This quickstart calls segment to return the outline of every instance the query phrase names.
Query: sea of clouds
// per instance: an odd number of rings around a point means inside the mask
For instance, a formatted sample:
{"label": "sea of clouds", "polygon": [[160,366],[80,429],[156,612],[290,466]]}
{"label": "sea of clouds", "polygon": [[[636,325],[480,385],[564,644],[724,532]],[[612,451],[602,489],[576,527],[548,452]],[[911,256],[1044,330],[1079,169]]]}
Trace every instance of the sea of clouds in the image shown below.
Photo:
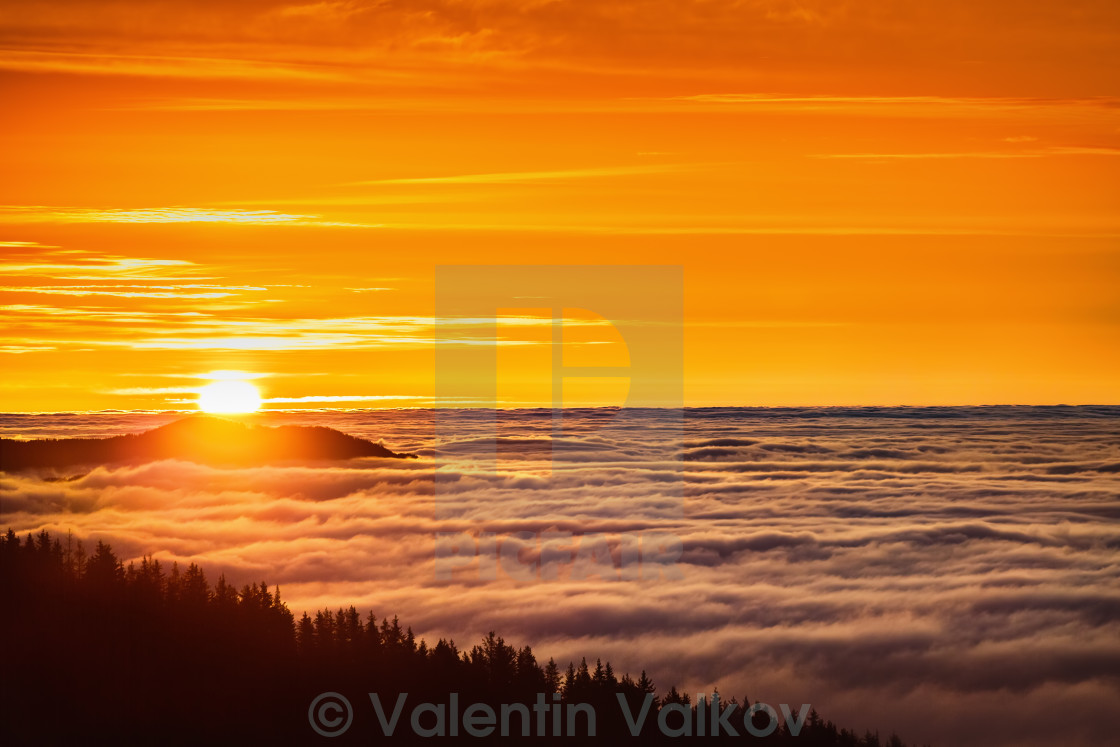
{"label": "sea of clouds", "polygon": [[[254,416],[261,423],[325,424],[421,456],[415,460],[362,460],[225,469],[177,461],[42,474],[0,474],[0,523],[21,533],[40,530],[110,543],[125,560],[153,554],[167,564],[197,562],[214,577],[278,584],[293,612],[345,605],[400,619],[429,640],[447,636],[468,647],[490,629],[561,663],[597,655],[634,674],[644,667],[659,685],[773,702],[812,703],[827,717],[849,727],[896,730],[908,741],[948,745],[1104,744],[1112,740],[1120,678],[1120,407],[726,409],[566,411],[558,420],[549,411],[485,412],[420,410],[272,413]],[[0,415],[0,435],[26,437],[97,435],[144,431],[180,415],[124,414]],[[554,565],[541,579],[537,562],[581,554],[591,563]],[[641,562],[642,552],[656,552],[660,562]]]}

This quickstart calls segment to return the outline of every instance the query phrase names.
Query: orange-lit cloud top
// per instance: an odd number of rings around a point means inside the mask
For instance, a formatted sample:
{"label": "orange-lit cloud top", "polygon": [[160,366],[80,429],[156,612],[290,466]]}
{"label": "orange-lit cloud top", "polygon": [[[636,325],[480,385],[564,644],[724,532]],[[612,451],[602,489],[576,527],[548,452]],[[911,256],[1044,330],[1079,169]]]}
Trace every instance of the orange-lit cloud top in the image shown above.
{"label": "orange-lit cloud top", "polygon": [[[275,372],[262,386],[265,406],[329,406],[343,396],[355,402],[432,402],[433,271],[440,264],[681,264],[685,279],[685,394],[688,404],[849,404],[1115,401],[1119,383],[1120,192],[1114,175],[1120,148],[1120,9],[1110,2],[784,2],[385,2],[24,2],[0,13],[0,78],[5,104],[0,204],[1,410],[179,407],[184,394],[154,389],[188,387],[204,371]],[[540,310],[508,315],[500,335],[507,347],[539,345],[528,320],[545,318]],[[509,403],[530,397],[529,355]],[[485,330],[462,322],[462,343],[477,344]]]}
{"label": "orange-lit cloud top", "polygon": [[[108,541],[126,562],[153,553],[168,568],[193,562],[237,585],[259,577],[279,585],[294,613],[351,604],[380,616],[398,613],[429,641],[445,636],[468,641],[492,627],[563,663],[595,651],[624,671],[641,671],[689,692],[737,692],[809,691],[850,724],[873,718],[919,742],[989,747],[994,737],[960,726],[988,721],[999,726],[998,743],[1033,746],[1109,744],[1116,698],[1115,662],[1120,653],[1115,620],[1115,501],[1120,475],[1107,470],[1120,456],[1107,411],[1007,411],[996,412],[853,414],[709,412],[695,419],[684,444],[673,421],[632,423],[570,413],[560,452],[538,437],[553,427],[548,414],[519,415],[514,448],[492,462],[479,449],[495,432],[483,414],[433,425],[429,416],[395,412],[327,416],[347,429],[423,455],[422,459],[218,468],[178,461],[100,467],[50,484],[28,475],[2,475],[5,518],[21,537],[40,528],[84,542]],[[552,552],[569,554],[566,532],[581,534],[580,552],[602,537],[612,549],[584,572],[568,563],[550,581],[518,567],[536,561],[541,539],[556,538]],[[160,417],[78,416],[3,419],[11,432],[33,427],[44,435],[96,428],[146,430]],[[647,544],[660,531],[682,541],[678,579],[667,582],[617,549],[627,538]],[[611,559],[646,578],[621,581]],[[481,526],[496,532],[489,539],[459,538]],[[1053,719],[1054,707],[1082,714],[1078,719]],[[265,415],[268,424],[291,422],[290,415]],[[499,563],[484,548],[500,541]],[[440,580],[439,568],[453,568],[451,581]]]}

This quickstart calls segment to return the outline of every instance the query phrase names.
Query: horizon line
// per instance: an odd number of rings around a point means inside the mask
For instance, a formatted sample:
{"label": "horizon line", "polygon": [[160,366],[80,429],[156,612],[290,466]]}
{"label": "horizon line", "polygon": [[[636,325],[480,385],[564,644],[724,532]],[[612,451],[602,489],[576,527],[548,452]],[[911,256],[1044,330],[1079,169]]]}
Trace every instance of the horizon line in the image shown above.
{"label": "horizon line", "polygon": [[108,408],[95,410],[19,411],[0,411],[0,416],[71,415],[149,415],[174,414],[232,418],[243,418],[266,414],[335,413],[402,411],[479,411],[488,410],[500,412],[573,410],[699,410],[726,409],[759,410],[816,409],[955,409],[982,408],[1089,408],[1093,407],[1120,408],[1120,403],[1091,402],[1023,403],[1005,402],[1000,403],[916,404],[912,403],[892,404],[817,404],[741,405],[722,404],[686,405],[680,407],[633,405],[591,405],[552,407],[542,406],[497,407],[481,406],[415,406],[348,408],[266,408],[246,413],[209,413],[196,409],[130,409]]}

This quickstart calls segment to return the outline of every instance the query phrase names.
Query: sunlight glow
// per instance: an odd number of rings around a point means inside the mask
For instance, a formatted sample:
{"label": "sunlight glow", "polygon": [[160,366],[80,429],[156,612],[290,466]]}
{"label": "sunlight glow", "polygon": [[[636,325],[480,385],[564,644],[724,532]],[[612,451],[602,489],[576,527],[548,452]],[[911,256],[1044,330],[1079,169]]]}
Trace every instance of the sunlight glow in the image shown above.
{"label": "sunlight glow", "polygon": [[260,393],[256,386],[244,381],[224,380],[203,387],[199,392],[198,405],[201,410],[208,413],[230,414],[255,412],[260,408],[261,402]]}
{"label": "sunlight glow", "polygon": [[265,373],[252,372],[237,370],[214,370],[206,373],[198,374],[196,378],[218,381],[245,381],[262,378],[269,375]]}

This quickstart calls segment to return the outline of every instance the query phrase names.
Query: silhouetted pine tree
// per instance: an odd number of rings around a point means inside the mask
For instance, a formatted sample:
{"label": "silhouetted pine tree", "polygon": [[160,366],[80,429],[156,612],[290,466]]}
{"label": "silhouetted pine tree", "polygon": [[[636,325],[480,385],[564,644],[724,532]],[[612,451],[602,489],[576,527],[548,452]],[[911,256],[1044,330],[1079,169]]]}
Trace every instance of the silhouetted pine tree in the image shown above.
{"label": "silhouetted pine tree", "polygon": [[[6,607],[0,618],[0,638],[4,643],[4,687],[0,702],[0,744],[73,744],[104,740],[117,744],[302,744],[319,741],[308,725],[308,705],[324,690],[348,694],[356,712],[352,728],[334,744],[368,743],[381,735],[366,693],[377,692],[390,710],[399,692],[409,692],[409,703],[446,702],[452,692],[460,693],[461,703],[535,703],[537,693],[561,693],[565,704],[588,703],[596,707],[598,734],[613,740],[629,736],[616,697],[620,693],[635,715],[649,694],[655,696],[642,733],[643,743],[674,743],[656,731],[658,709],[671,705],[693,708],[689,695],[672,686],[661,698],[644,670],[636,681],[626,673],[619,679],[609,661],[568,663],[564,676],[552,658],[542,667],[529,645],[516,649],[493,631],[466,653],[444,638],[430,647],[395,617],[378,622],[371,611],[364,620],[356,607],[303,613],[297,621],[282,600],[279,587],[271,591],[265,582],[244,584],[238,592],[222,574],[212,588],[198,565],[167,568],[150,554],[127,566],[101,541],[87,558],[80,542],[68,536],[65,547],[45,531],[22,540],[10,528],[0,540],[0,591]],[[861,738],[824,720],[813,710],[797,738],[784,725],[763,742],[811,747],[880,747],[879,735],[869,732]],[[407,716],[403,715],[393,742],[413,742]],[[893,733],[888,747],[905,747]]]}

